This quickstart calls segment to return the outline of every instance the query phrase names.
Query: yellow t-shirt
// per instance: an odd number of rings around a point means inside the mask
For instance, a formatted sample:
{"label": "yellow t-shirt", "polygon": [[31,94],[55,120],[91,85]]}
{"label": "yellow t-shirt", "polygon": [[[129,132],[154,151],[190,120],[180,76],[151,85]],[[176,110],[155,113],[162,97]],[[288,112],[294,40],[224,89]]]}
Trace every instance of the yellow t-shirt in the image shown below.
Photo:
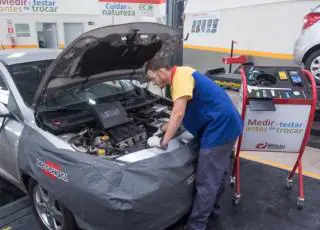
{"label": "yellow t-shirt", "polygon": [[183,67],[177,67],[176,70],[175,74],[174,74],[171,86],[171,96],[173,101],[174,101],[184,96],[188,96],[188,100],[192,99],[193,95],[193,91],[195,83],[192,74],[195,70],[195,69],[185,66],[181,66]]}

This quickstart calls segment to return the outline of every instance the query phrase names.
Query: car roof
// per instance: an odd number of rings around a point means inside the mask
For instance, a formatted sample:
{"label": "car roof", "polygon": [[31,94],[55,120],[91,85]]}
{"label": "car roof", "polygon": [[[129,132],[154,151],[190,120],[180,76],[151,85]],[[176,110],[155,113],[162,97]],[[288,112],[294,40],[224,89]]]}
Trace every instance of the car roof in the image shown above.
{"label": "car roof", "polygon": [[11,65],[29,62],[39,61],[46,60],[52,60],[56,58],[62,50],[58,49],[44,49],[37,48],[33,49],[14,49],[0,50],[0,60],[4,62],[7,65]]}

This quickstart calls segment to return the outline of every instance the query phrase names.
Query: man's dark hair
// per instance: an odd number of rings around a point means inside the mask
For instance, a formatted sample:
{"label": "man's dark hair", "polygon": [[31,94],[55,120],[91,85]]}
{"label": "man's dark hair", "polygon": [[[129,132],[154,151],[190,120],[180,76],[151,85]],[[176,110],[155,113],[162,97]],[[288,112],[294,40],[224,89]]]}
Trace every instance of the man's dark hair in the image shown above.
{"label": "man's dark hair", "polygon": [[171,67],[171,65],[170,65],[168,60],[165,58],[158,58],[156,57],[152,59],[147,63],[146,67],[146,71],[150,70],[152,71],[156,71],[160,69],[161,68],[165,68],[170,69]]}

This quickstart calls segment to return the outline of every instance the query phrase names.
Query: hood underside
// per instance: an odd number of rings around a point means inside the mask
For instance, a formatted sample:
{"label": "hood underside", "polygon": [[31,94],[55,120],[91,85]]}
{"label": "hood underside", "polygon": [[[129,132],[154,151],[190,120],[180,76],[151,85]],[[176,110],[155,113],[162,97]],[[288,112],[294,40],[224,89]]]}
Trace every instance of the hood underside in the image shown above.
{"label": "hood underside", "polygon": [[103,27],[84,33],[67,46],[48,68],[36,93],[33,102],[33,106],[37,107],[43,98],[58,91],[78,86],[85,83],[90,83],[108,80],[121,79],[127,78],[136,79],[143,77],[145,72],[144,70],[146,62],[157,55],[162,56],[170,56],[178,46],[180,42],[179,34],[173,28],[160,24],[144,22],[142,23],[133,23]]}

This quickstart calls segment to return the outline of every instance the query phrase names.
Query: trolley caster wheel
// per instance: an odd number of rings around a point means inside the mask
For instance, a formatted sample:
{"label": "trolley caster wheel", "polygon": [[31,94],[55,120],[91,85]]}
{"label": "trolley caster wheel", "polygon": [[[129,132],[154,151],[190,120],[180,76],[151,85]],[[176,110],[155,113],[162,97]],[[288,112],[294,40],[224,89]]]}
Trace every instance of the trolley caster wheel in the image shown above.
{"label": "trolley caster wheel", "polygon": [[235,184],[236,180],[236,178],[232,176],[230,178],[230,186],[233,188]]}
{"label": "trolley caster wheel", "polygon": [[240,194],[236,195],[238,194],[235,194],[232,201],[233,205],[238,205],[240,201]]}
{"label": "trolley caster wheel", "polygon": [[302,208],[303,210],[304,204],[304,198],[300,198],[299,196],[297,204],[297,208],[301,210]]}
{"label": "trolley caster wheel", "polygon": [[290,190],[292,189],[293,185],[293,180],[291,179],[287,179],[286,186],[287,189]]}

